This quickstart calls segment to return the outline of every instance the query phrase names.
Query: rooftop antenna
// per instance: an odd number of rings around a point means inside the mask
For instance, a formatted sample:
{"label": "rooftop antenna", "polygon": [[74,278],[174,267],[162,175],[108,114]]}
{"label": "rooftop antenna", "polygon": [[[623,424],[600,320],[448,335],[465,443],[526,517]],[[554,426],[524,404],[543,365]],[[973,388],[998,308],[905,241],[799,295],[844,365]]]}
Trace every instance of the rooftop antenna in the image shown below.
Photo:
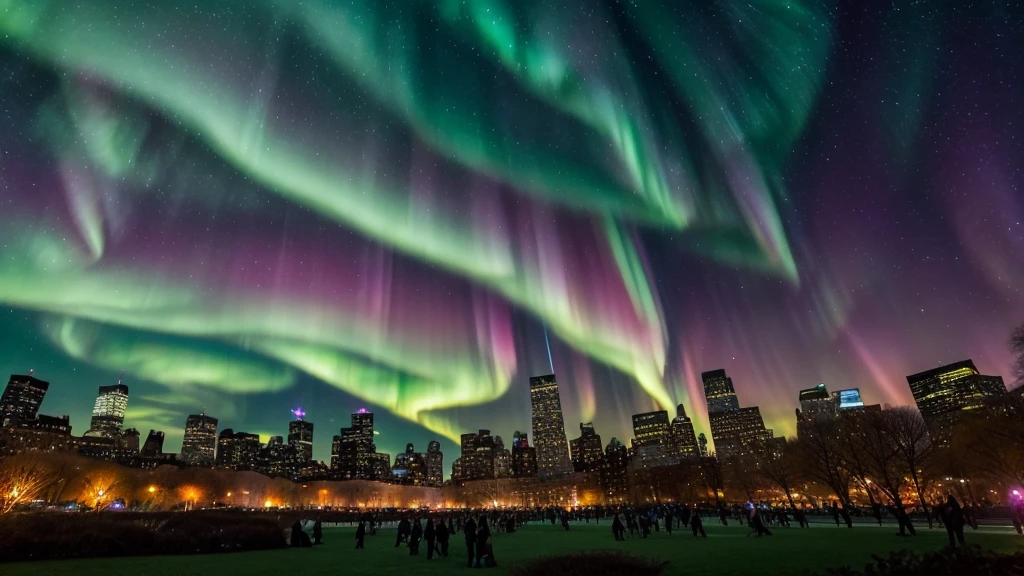
{"label": "rooftop antenna", "polygon": [[552,357],[549,339],[546,327],[546,324],[543,325],[545,340],[546,348],[549,361],[550,372],[554,373]]}
{"label": "rooftop antenna", "polygon": [[125,370],[123,368],[122,370],[119,377],[118,384],[119,385],[123,384],[122,383]]}
{"label": "rooftop antenna", "polygon": [[29,375],[31,378],[34,374],[34,369],[31,369],[30,367]]}

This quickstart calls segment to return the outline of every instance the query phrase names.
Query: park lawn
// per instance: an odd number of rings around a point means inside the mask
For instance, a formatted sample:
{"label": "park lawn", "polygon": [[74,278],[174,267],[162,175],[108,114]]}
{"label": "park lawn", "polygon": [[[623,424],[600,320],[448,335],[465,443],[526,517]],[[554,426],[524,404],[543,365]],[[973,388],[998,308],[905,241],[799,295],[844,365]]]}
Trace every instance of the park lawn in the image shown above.
{"label": "park lawn", "polygon": [[[917,537],[897,538],[894,527],[856,526],[853,530],[820,524],[808,529],[774,528],[774,537],[750,538],[746,526],[708,526],[709,539],[696,539],[688,532],[656,533],[646,540],[613,541],[608,523],[592,524],[574,524],[569,532],[548,524],[527,526],[512,534],[494,535],[495,555],[500,566],[487,573],[502,574],[508,566],[525,559],[585,550],[621,550],[670,562],[666,574],[756,574],[760,576],[794,576],[847,565],[861,570],[874,554],[884,554],[905,547],[921,552],[940,548],[948,543],[944,531],[921,529]],[[451,557],[426,561],[424,545],[417,557],[409,557],[406,547],[394,548],[395,530],[387,529],[366,538],[366,550],[354,550],[354,529],[349,527],[326,528],[323,545],[309,549],[290,549],[211,555],[115,558],[37,562],[0,565],[0,572],[6,576],[36,575],[71,576],[200,576],[239,574],[254,575],[371,575],[375,576],[448,575],[466,570],[466,551],[462,535],[452,539]],[[967,542],[999,551],[1024,550],[1024,539],[1007,528],[967,531]]]}

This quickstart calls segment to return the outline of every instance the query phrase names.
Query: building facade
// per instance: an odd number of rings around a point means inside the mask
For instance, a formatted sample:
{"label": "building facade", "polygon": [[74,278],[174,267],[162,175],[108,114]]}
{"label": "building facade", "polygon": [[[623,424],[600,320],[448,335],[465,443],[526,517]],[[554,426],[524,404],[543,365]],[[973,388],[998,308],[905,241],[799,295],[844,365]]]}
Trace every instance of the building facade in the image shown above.
{"label": "building facade", "polygon": [[216,462],[217,466],[238,470],[254,470],[257,466],[261,449],[261,443],[258,435],[241,431],[235,432],[231,428],[222,430],[218,436],[218,443],[216,455]]}
{"label": "building facade", "polygon": [[181,452],[181,458],[185,463],[195,466],[212,466],[215,462],[215,456],[217,441],[217,419],[208,416],[204,413],[188,415],[186,423]]}
{"label": "building facade", "polygon": [[442,486],[443,482],[443,455],[440,444],[437,440],[433,440],[428,443],[426,458],[426,485],[436,487]]}
{"label": "building facade", "polygon": [[117,385],[100,386],[94,406],[89,430],[85,434],[85,436],[110,438],[116,438],[120,436],[128,401],[129,388],[119,381]]}
{"label": "building facade", "polygon": [[530,445],[528,435],[520,432],[516,431],[513,436],[510,467],[512,476],[516,478],[529,478],[537,476],[537,458],[536,449]]}
{"label": "building facade", "polygon": [[702,379],[706,402],[709,414],[739,409],[739,402],[731,378],[727,377],[725,369],[719,369],[702,373]]}
{"label": "building facade", "polygon": [[560,400],[558,387],[554,374],[531,377],[530,382],[532,417],[532,434],[538,462],[538,476],[545,478],[572,473],[572,468]]}
{"label": "building facade", "polygon": [[749,407],[709,414],[710,425],[712,437],[715,444],[716,454],[720,459],[727,459],[756,453],[759,447],[773,438],[773,431],[766,428],[758,407]]}
{"label": "building facade", "polygon": [[911,391],[933,439],[941,444],[947,444],[951,437],[952,429],[965,413],[983,408],[992,401],[1007,396],[1007,391],[1002,377],[981,375],[971,359],[908,376],[907,380]]}
{"label": "building facade", "polygon": [[600,436],[596,432],[592,423],[580,423],[580,436],[570,441],[570,448],[573,467],[576,472],[594,471],[599,470],[603,466],[604,450]]}
{"label": "building facade", "polygon": [[417,485],[417,486],[426,484],[427,478],[427,464],[426,455],[415,451],[413,443],[407,444],[405,452],[396,455],[394,464],[391,469],[392,481],[400,484]]}
{"label": "building facade", "polygon": [[672,421],[670,428],[671,442],[679,460],[700,458],[700,451],[692,420],[687,417],[684,406],[680,403],[677,407],[677,415]]}
{"label": "building facade", "polygon": [[34,372],[30,371],[30,375],[11,375],[4,391],[0,399],[0,425],[6,426],[19,422],[27,422],[35,419],[50,383],[34,377]]}
{"label": "building facade", "polygon": [[628,471],[629,458],[627,448],[618,439],[613,437],[605,449],[603,465],[601,470],[600,481],[606,503],[612,504],[625,502],[629,494]]}
{"label": "building facade", "polygon": [[310,461],[313,457],[313,437],[314,425],[312,423],[300,418],[289,423],[288,443],[295,447],[303,461]]}

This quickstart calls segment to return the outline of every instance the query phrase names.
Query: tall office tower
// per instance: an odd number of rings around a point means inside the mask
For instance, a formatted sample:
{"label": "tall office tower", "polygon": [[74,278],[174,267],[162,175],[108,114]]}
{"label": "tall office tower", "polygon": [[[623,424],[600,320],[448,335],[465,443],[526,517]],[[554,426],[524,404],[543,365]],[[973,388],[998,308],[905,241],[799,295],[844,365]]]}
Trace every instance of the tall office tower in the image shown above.
{"label": "tall office tower", "polygon": [[600,436],[596,434],[593,423],[580,423],[580,436],[570,441],[571,458],[574,470],[578,472],[595,471],[600,469],[603,464],[604,450]]}
{"label": "tall office tower", "polygon": [[607,503],[621,503],[628,495],[629,490],[628,479],[628,449],[619,441],[613,437],[605,449],[600,481]]}
{"label": "tall office tower", "polygon": [[719,369],[702,373],[702,380],[709,414],[725,411],[739,409],[738,401],[731,378],[727,377],[724,369]]}
{"label": "tall office tower", "polygon": [[509,450],[505,448],[503,440],[501,436],[494,436],[494,478],[506,478],[510,476],[511,472],[511,454]]}
{"label": "tall office tower", "polygon": [[514,432],[511,454],[511,473],[513,477],[520,478],[533,477],[537,475],[537,460],[536,449],[529,444],[528,436],[518,431]]}
{"label": "tall office tower", "polygon": [[443,483],[443,456],[440,443],[435,440],[428,442],[428,447],[426,455],[426,482],[428,486],[440,487]]}
{"label": "tall office tower", "polygon": [[203,413],[190,415],[187,417],[181,452],[181,459],[188,464],[195,466],[210,466],[214,464],[217,439],[216,433],[218,420],[208,416]]}
{"label": "tall office tower", "polygon": [[461,451],[460,464],[460,475],[458,479],[463,481],[470,480],[489,479],[494,478],[495,470],[495,439],[490,434],[490,430],[479,430],[478,433],[469,433],[461,435],[460,447]]}
{"label": "tall office tower", "polygon": [[116,438],[120,436],[128,400],[129,391],[120,378],[116,385],[100,386],[92,414],[90,429],[86,432],[84,436],[95,437]]}
{"label": "tall office tower", "polygon": [[148,434],[147,438],[140,452],[140,456],[144,457],[153,458],[161,456],[163,452],[164,433],[161,431],[156,431],[151,429]]}
{"label": "tall office tower", "polygon": [[696,458],[700,456],[700,451],[692,420],[686,416],[684,405],[680,404],[677,407],[677,416],[673,419],[670,429],[671,443],[677,454],[679,459],[685,459]]}
{"label": "tall office tower", "polygon": [[0,424],[6,426],[14,422],[27,422],[35,419],[50,383],[35,378],[33,370],[27,375],[11,375],[8,383],[0,399]]}
{"label": "tall office tower", "polygon": [[[374,442],[374,420],[373,413],[368,411],[364,407],[351,414],[351,427],[341,428],[339,440],[335,459],[332,446],[332,458],[336,463],[335,469],[336,475],[344,479],[371,479],[377,477],[382,471]],[[387,478],[390,474],[390,465],[387,470],[381,478]]]}
{"label": "tall office tower", "polygon": [[798,397],[801,408],[796,412],[797,420],[797,436],[805,436],[811,433],[812,428],[808,425],[815,420],[836,418],[838,411],[836,401],[828,391],[823,383],[812,388],[801,390]]}
{"label": "tall office tower", "polygon": [[236,432],[229,428],[221,431],[218,437],[216,460],[217,465],[236,470],[250,470],[256,467],[260,455],[261,445],[259,435],[242,431]]}
{"label": "tall office tower", "polygon": [[709,414],[711,432],[716,448],[716,453],[719,458],[726,459],[753,454],[765,442],[773,438],[773,430],[766,429],[758,407],[749,407],[714,413]]}
{"label": "tall office tower", "polygon": [[530,377],[530,383],[532,414],[532,434],[538,460],[538,475],[542,478],[570,474],[572,470],[558,388],[555,377],[553,374],[544,376]]}
{"label": "tall office tower", "polygon": [[672,441],[667,411],[656,411],[647,413],[637,414],[632,416],[634,435],[632,446],[634,459],[639,467],[655,467],[678,463],[678,450],[672,445]]}
{"label": "tall office tower", "polygon": [[291,411],[297,419],[289,423],[288,443],[296,447],[300,455],[301,459],[305,462],[312,460],[313,446],[313,431],[314,427],[313,423],[304,420],[305,414],[301,408]]}
{"label": "tall office tower", "polygon": [[1002,377],[981,375],[971,360],[966,360],[909,376],[907,380],[916,403],[929,429],[929,433],[940,445],[947,444],[951,438],[952,429],[964,413],[982,408],[989,404],[995,399],[1003,398],[1008,394]]}

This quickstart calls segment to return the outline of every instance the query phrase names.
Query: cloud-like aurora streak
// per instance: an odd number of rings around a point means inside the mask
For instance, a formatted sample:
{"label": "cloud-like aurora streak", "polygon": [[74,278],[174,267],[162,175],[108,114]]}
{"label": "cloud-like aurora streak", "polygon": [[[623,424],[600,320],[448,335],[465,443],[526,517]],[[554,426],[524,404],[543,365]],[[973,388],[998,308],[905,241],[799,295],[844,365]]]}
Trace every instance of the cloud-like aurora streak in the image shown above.
{"label": "cloud-like aurora streak", "polygon": [[[678,248],[794,278],[798,275],[777,207],[784,195],[779,175],[785,154],[802,128],[822,80],[816,72],[828,52],[830,11],[813,2],[792,2],[788,12],[730,2],[688,16],[723,33],[716,43],[694,22],[691,37],[665,35],[655,3],[624,11],[609,4],[587,15],[541,2],[346,2],[161,3],[144,9],[122,0],[82,1],[71,11],[61,2],[2,0],[0,22],[7,48],[59,80],[35,116],[23,119],[47,143],[62,184],[44,194],[66,195],[70,219],[55,218],[36,190],[22,189],[12,213],[40,224],[33,232],[6,230],[0,301],[66,317],[53,339],[73,357],[111,368],[124,363],[155,382],[176,379],[142,357],[157,354],[208,364],[185,379],[232,392],[232,358],[219,369],[215,351],[236,347],[259,374],[250,393],[289,386],[295,368],[453,438],[454,430],[433,411],[489,402],[504,395],[518,366],[512,337],[514,310],[528,310],[570,346],[631,376],[656,403],[670,409],[679,398],[664,382],[668,328],[641,238],[645,231],[676,235]],[[175,346],[127,343],[119,329],[179,338]],[[787,68],[783,53],[795,54],[808,65]],[[753,37],[742,20],[752,18],[763,34]],[[706,45],[723,65],[711,69]],[[640,55],[654,65],[649,69],[632,64]]]}

